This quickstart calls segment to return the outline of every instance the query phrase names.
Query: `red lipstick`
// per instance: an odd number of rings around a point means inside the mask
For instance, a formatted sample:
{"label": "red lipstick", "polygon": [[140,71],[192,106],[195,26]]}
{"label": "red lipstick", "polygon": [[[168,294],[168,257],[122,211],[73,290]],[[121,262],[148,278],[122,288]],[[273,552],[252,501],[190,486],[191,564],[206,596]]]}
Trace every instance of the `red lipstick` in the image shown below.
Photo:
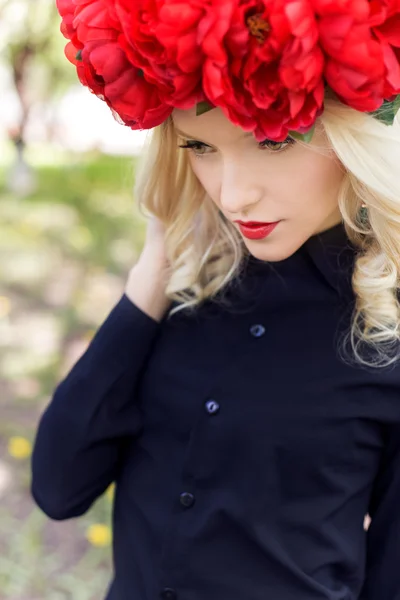
{"label": "red lipstick", "polygon": [[254,240],[262,239],[266,237],[273,231],[280,221],[272,223],[264,223],[248,221],[248,222],[236,221],[239,225],[240,231],[246,238]]}

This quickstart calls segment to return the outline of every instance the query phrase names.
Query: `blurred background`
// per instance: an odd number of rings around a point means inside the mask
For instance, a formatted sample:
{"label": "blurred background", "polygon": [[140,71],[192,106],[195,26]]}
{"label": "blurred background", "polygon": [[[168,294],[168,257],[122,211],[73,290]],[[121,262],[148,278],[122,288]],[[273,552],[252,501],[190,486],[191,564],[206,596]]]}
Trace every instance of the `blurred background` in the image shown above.
{"label": "blurred background", "polygon": [[34,505],[30,495],[30,457],[37,423],[57,384],[85,350],[96,329],[122,294],[128,271],[136,259],[144,241],[144,223],[135,206],[132,190],[137,158],[141,151],[146,133],[133,131],[117,123],[106,105],[79,84],[74,67],[64,58],[65,40],[59,31],[60,20],[53,0],[0,0],[0,410],[0,600],[99,600],[103,598],[111,575],[111,508],[113,486],[97,501],[85,516],[61,522],[51,521]]}
{"label": "blurred background", "polygon": [[117,123],[107,106],[79,84],[75,69],[64,57],[65,40],[59,30],[60,21],[54,0],[0,0],[0,600],[103,600],[112,574],[111,549],[111,509],[114,490],[112,485],[84,516],[66,521],[51,521],[34,504],[30,494],[30,457],[38,421],[55,388],[86,349],[94,333],[122,295],[129,270],[136,260],[144,242],[144,220],[139,214],[132,191],[137,160],[148,132],[135,132]]}

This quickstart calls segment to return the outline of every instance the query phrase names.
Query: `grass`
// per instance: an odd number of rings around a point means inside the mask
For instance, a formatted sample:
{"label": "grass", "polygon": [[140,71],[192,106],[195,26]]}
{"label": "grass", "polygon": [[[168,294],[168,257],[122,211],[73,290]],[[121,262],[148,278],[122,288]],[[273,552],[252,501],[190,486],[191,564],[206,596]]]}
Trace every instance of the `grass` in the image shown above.
{"label": "grass", "polygon": [[87,346],[92,335],[122,294],[129,268],[136,260],[144,239],[144,226],[133,199],[134,159],[125,157],[93,155],[70,156],[63,164],[36,167],[37,189],[27,197],[21,198],[12,195],[6,188],[6,169],[0,170],[0,404],[2,418],[0,422],[0,505],[0,600],[99,600],[104,597],[112,573],[111,552],[111,515],[113,491],[112,486],[83,517],[62,522],[49,520],[34,503],[30,495],[30,454],[38,421],[56,386]]}

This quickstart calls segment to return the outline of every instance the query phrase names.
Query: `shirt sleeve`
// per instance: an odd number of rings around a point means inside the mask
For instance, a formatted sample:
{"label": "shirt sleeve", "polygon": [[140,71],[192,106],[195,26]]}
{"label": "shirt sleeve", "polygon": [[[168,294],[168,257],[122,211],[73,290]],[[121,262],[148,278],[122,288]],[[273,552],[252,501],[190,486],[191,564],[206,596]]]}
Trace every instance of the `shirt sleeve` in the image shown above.
{"label": "shirt sleeve", "polygon": [[365,581],[359,600],[400,600],[400,425],[391,425],[387,434],[387,443],[378,476],[375,481],[371,499],[369,513],[371,520],[367,533],[367,553]]}
{"label": "shirt sleeve", "polygon": [[60,520],[83,515],[116,477],[123,442],[141,432],[141,415],[134,396],[139,376],[144,366],[160,324],[138,308],[124,293],[97,331],[89,346],[67,375],[56,387],[49,404],[41,416],[36,434],[31,461],[32,476],[31,483],[31,494],[37,504],[50,518]]}

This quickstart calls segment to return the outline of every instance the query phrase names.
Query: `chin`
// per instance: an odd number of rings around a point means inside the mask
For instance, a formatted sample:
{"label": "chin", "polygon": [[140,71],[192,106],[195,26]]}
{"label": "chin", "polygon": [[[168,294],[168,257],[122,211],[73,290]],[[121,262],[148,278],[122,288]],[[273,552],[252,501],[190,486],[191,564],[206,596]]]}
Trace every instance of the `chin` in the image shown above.
{"label": "chin", "polygon": [[263,248],[261,243],[258,246],[254,243],[246,243],[247,249],[252,256],[257,259],[263,261],[273,262],[277,262],[285,260],[291,256],[297,251],[298,247],[289,247],[283,248],[279,245],[272,245],[268,247]]}

